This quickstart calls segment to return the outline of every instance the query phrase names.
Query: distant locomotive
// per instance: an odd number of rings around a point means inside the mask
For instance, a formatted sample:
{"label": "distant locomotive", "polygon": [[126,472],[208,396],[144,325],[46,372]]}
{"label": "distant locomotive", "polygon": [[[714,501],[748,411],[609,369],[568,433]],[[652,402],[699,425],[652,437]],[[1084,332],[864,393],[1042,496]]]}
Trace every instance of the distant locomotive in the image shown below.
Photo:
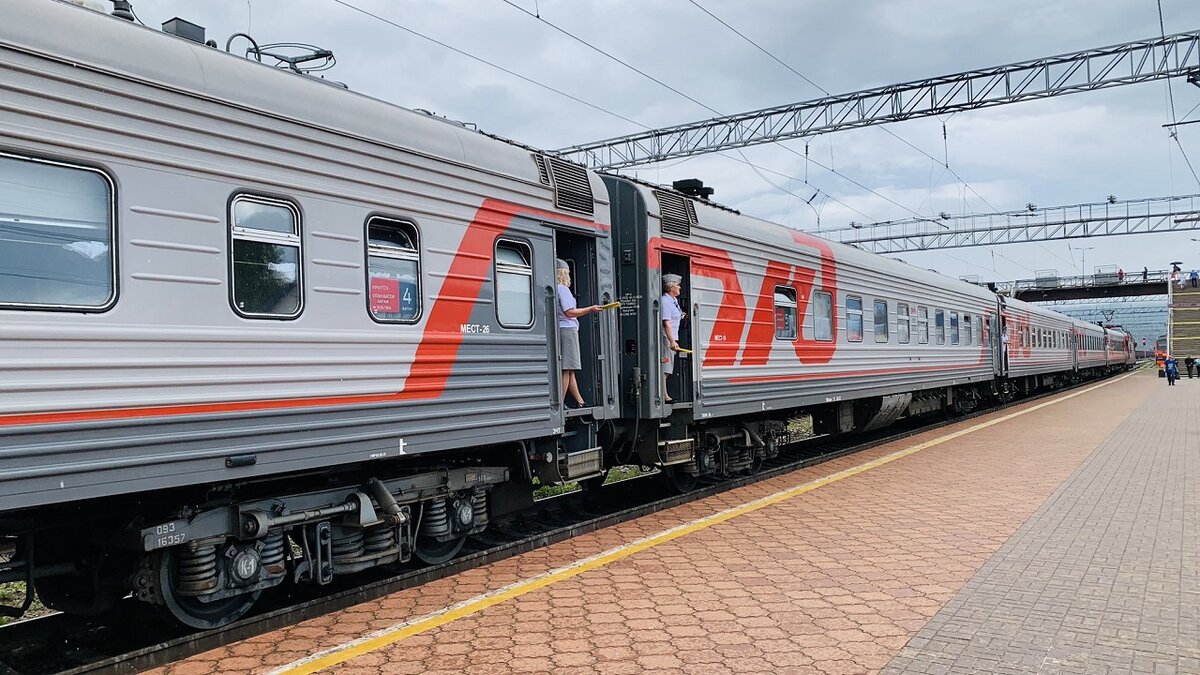
{"label": "distant locomotive", "polygon": [[[448,560],[493,518],[529,505],[532,482],[598,481],[617,462],[657,466],[676,489],[688,489],[699,475],[750,472],[778,450],[790,419],[810,414],[819,434],[874,429],[902,417],[956,410],[1126,368],[1134,357],[1130,338],[943,276],[722,208],[688,192],[606,175],[430,117],[68,4],[42,0],[13,3],[0,26],[0,456],[0,534],[15,553],[0,569],[0,581],[27,580],[48,606],[77,614],[99,614],[130,592],[191,627],[220,627],[245,613],[263,590],[287,581],[317,583],[380,564]],[[562,406],[554,270],[556,257],[569,263],[580,304],[621,302],[620,309],[583,318],[581,389],[591,408]],[[685,320],[680,341],[691,350],[664,392],[660,302],[663,274],[680,275]]]}

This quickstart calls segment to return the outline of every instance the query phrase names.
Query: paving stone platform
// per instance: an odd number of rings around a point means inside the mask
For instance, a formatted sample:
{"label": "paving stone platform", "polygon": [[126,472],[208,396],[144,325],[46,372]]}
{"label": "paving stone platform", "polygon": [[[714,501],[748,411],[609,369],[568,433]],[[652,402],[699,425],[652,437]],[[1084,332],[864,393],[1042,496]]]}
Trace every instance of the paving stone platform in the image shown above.
{"label": "paving stone platform", "polygon": [[1169,390],[1162,381],[1149,398],[1112,433],[954,597],[915,636],[886,669],[885,673],[1143,673],[1147,674],[1200,673],[1200,413],[1200,380],[1184,380]]}
{"label": "paving stone platform", "polygon": [[[1075,644],[1120,648],[1104,640],[1132,640],[1130,666],[1156,665],[1148,656],[1175,645],[1175,668],[1187,671],[1195,641],[1196,576],[1183,576],[1185,547],[1195,550],[1196,479],[1195,444],[1174,439],[1180,433],[1196,434],[1196,412],[1184,401],[1193,390],[1200,405],[1200,384],[1169,389],[1145,372],[1048,404],[1036,403],[937,430],[600,531],[204,654],[164,669],[169,674],[305,672],[297,660],[438,612],[630,542],[912,448],[915,452],[805,492],[473,610],[452,612],[452,618],[364,650],[334,651],[329,673],[757,673],[994,672],[1076,667]],[[1123,623],[1105,623],[1110,611]]]}

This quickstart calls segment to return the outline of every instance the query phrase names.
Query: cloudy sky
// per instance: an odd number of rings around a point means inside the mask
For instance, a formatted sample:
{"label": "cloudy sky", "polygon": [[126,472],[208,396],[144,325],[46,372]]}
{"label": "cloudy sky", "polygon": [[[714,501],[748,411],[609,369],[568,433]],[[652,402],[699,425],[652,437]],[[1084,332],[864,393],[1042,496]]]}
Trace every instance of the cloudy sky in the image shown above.
{"label": "cloudy sky", "polygon": [[[140,18],[153,27],[176,15],[199,23],[223,46],[231,32],[248,31],[261,42],[309,42],[334,51],[339,62],[327,75],[364,93],[404,106],[429,110],[532,145],[551,149],[714,116],[816,98],[823,93],[806,79],[833,94],[1158,36],[1160,32],[1157,0],[860,0],[856,2],[797,0],[214,0],[133,0]],[[1155,82],[887,125],[835,133],[807,140],[799,140],[744,149],[756,172],[735,152],[637,169],[640,178],[662,182],[697,176],[716,189],[715,199],[747,213],[808,230],[822,229],[923,215],[975,213],[1101,201],[1111,194],[1121,199],[1200,193],[1183,152],[1200,172],[1200,124],[1178,129],[1182,151],[1161,125],[1171,121],[1167,84]],[[1042,268],[1073,274],[1098,265],[1160,269],[1173,258],[1200,268],[1200,231],[901,254],[905,261],[955,276],[973,274],[985,279],[1026,279]],[[1200,29],[1200,1],[1160,0],[1167,34]],[[1178,120],[1200,119],[1200,88],[1181,81],[1171,83]],[[539,86],[404,31],[383,18],[544,85]],[[555,27],[586,41],[701,103],[695,102],[573,40]],[[779,64],[703,10],[744,34],[791,69]]]}

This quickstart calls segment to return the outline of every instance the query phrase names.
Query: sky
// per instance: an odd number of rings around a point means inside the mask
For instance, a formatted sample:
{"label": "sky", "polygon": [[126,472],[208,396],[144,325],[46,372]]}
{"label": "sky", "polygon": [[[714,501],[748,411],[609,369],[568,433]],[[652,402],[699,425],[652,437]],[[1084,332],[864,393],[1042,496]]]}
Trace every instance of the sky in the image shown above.
{"label": "sky", "polygon": [[[220,45],[234,32],[248,32],[261,43],[303,42],[334,50],[338,64],[325,75],[366,94],[409,108],[422,108],[537,147],[553,149],[659,127],[819,97],[822,89],[835,94],[1159,36],[1159,3],[1155,0],[860,0],[856,2],[801,0],[210,0],[133,0],[139,18],[152,27],[176,15],[202,25]],[[713,199],[755,216],[811,231],[912,217],[1017,210],[1030,203],[1046,206],[1200,193],[1187,161],[1200,173],[1200,124],[1178,128],[1178,144],[1161,125],[1172,122],[1167,86],[1171,87],[1177,121],[1200,119],[1200,87],[1180,82],[1154,82],[890,124],[743,149],[754,170],[734,151],[626,171],[657,183],[697,177],[716,190]],[[1031,279],[1035,270],[1053,269],[1066,276],[1107,264],[1130,270],[1163,269],[1172,259],[1200,269],[1200,230],[900,254],[893,257],[952,276],[976,275],[985,280]],[[1166,34],[1200,29],[1200,1],[1160,0]],[[571,39],[558,27],[645,73],[639,73]],[[389,21],[444,43],[439,45],[392,25]],[[769,56],[712,16],[756,42]],[[527,80],[481,62],[486,60]]]}

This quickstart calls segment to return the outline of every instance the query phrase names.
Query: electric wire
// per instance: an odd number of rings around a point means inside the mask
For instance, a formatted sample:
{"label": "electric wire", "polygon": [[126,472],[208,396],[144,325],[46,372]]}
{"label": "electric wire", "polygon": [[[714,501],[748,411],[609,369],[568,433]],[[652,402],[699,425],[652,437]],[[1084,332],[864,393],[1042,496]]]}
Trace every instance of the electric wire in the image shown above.
{"label": "electric wire", "polygon": [[[1178,127],[1173,91],[1170,80],[1166,79],[1165,84],[1167,89],[1169,108],[1171,116],[1172,126],[1169,130],[1169,135],[1175,142],[1194,180],[1200,185],[1200,177],[1191,162],[1179,138]],[[1165,42],[1165,24],[1161,0],[1156,0],[1160,34]]]}
{"label": "electric wire", "polygon": [[[564,29],[543,17],[537,16],[532,12],[521,6],[516,4],[510,0],[499,0],[529,17],[533,18],[566,36],[599,54],[639,74],[643,77],[648,79],[681,96],[714,114],[724,118],[725,113],[702,102],[669,84],[668,84],[635,66],[600,48],[567,30]],[[856,186],[863,190],[867,191],[889,203],[914,215],[920,217],[920,214],[905,205],[895,201],[894,199],[865,185],[832,167],[832,166],[827,167],[814,160],[812,163],[841,178]],[[776,141],[776,145],[794,155],[801,156],[796,149],[790,148]],[[746,163],[752,167],[756,167],[739,149],[738,154],[742,156]],[[789,190],[783,190],[796,198],[801,198]],[[774,186],[778,189],[780,187],[775,185],[768,180],[767,183]],[[860,211],[853,209],[860,215],[865,215]],[[761,179],[763,174],[758,174]],[[343,0],[334,0],[340,2]]]}
{"label": "electric wire", "polygon": [[[926,157],[936,164],[940,164],[954,176],[961,184],[994,212],[1002,211],[993,205],[955,170],[948,162],[948,141],[946,124],[957,112],[943,120],[939,119],[942,123],[944,147],[944,158],[940,160],[896,133],[884,125],[878,125],[879,129]],[[795,75],[827,96],[833,94],[778,57],[751,38],[712,12],[695,0],[688,0],[692,5],[740,37],[755,48]],[[1037,243],[1046,252],[1064,262],[1068,262],[1041,243]]]}
{"label": "electric wire", "polygon": [[[523,81],[644,129],[651,129],[647,125],[551,86],[427,35],[382,16],[357,6],[347,0],[331,0],[341,6],[374,19],[392,27],[482,64],[505,73]],[[922,216],[910,208],[866,186],[843,173],[814,160],[809,160],[818,166],[918,217]],[[647,74],[579,38],[574,36],[527,10],[504,0],[513,7],[530,16],[551,26],[601,54],[647,77]],[[871,217],[824,191],[828,198],[871,220]],[[742,159],[729,157],[735,161],[740,161],[756,169],[756,174],[765,169],[754,164],[739,150]],[[667,87],[716,114],[721,113],[680,92],[672,87]],[[800,155],[793,149],[780,145],[784,149],[794,154]],[[783,190],[798,198],[803,199],[789,190]],[[773,182],[768,180],[768,184],[779,189]],[[656,78],[649,78],[661,84]]]}
{"label": "electric wire", "polygon": [[[740,37],[755,48],[804,81],[828,96],[830,92],[766,49],[754,40],[712,12],[695,0],[687,0],[695,7]],[[959,182],[996,213],[1001,211],[985,198],[948,164],[948,151],[947,159],[942,161],[897,134],[882,124],[878,128],[938,164],[942,164]],[[919,212],[904,206],[888,198],[891,203],[900,207],[919,218],[924,218]],[[880,194],[827,167],[822,167],[876,194]],[[1043,245],[1038,243],[1046,252],[1066,263],[1066,261]],[[999,256],[1027,270],[1033,271],[1000,253]],[[946,131],[945,124],[952,116],[943,121],[943,140],[946,141]]]}
{"label": "electric wire", "polygon": [[414,36],[442,47],[462,56],[500,71],[540,88],[554,93],[574,101],[599,112],[622,120],[646,130],[651,128],[625,116],[551,86],[482,58],[379,15],[359,7],[345,0],[331,0],[349,9],[375,19]]}
{"label": "electric wire", "polygon": [[[721,116],[725,114],[720,111],[641,69],[544,18],[538,13],[531,12],[510,0],[500,0],[506,4],[557,32],[634,72],[706,110],[714,115]],[[766,178],[760,171],[761,167],[752,162],[741,149],[736,149],[743,161],[763,180],[774,188],[807,202],[804,198]],[[828,194],[835,201],[869,219],[870,217]],[[862,188],[874,192],[874,191],[831,169],[826,169],[854,183]],[[794,154],[799,155],[795,150],[779,144],[784,149]],[[902,208],[907,208],[897,203],[892,202]],[[885,199],[889,198],[875,193]]]}

